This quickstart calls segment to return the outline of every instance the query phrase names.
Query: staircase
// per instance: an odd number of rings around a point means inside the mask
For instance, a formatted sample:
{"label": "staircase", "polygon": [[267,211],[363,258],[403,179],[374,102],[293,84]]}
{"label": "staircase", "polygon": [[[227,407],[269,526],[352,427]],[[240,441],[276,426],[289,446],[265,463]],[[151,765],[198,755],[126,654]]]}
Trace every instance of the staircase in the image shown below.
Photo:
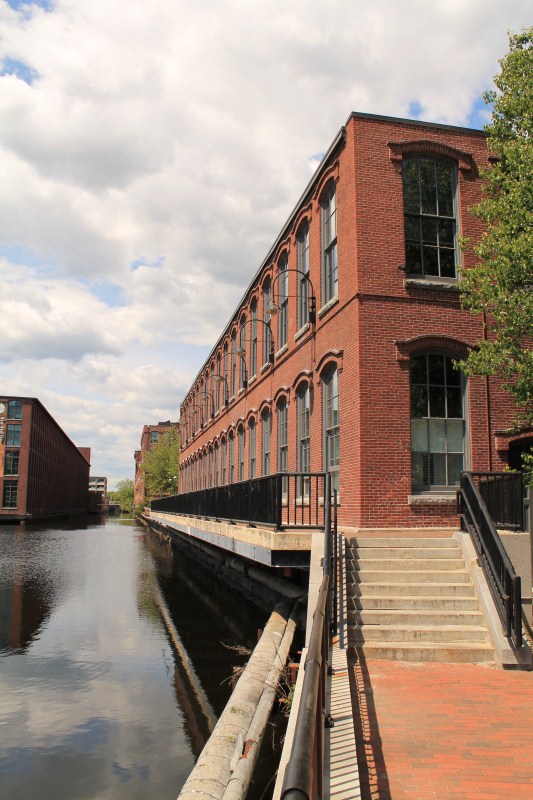
{"label": "staircase", "polygon": [[458,542],[452,538],[355,538],[348,543],[348,615],[351,643],[358,648],[362,647],[367,658],[387,659],[408,661],[485,662],[493,661],[495,657],[489,634]]}

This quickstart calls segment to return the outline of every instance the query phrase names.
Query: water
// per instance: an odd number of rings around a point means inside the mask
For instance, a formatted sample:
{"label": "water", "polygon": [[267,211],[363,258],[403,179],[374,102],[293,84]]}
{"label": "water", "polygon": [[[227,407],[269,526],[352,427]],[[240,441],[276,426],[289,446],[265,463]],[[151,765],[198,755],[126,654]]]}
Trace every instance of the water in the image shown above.
{"label": "water", "polygon": [[[174,800],[191,770],[213,723],[229,698],[232,667],[244,661],[231,647],[239,644],[252,648],[257,640],[257,626],[264,625],[266,617],[212,584],[194,564],[183,559],[151,533],[131,522],[108,521],[106,525],[54,528],[0,526],[0,797],[6,800],[96,800],[141,799]],[[251,795],[260,798],[264,792],[260,784]]]}

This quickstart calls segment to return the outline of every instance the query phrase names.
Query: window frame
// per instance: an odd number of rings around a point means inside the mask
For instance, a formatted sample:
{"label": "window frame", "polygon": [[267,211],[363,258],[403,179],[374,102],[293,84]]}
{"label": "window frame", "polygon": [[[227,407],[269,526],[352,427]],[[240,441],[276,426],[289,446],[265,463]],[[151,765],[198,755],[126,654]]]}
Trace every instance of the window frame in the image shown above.
{"label": "window frame", "polygon": [[322,259],[322,306],[332,301],[338,296],[338,261],[337,238],[337,215],[336,188],[335,179],[330,179],[323,192],[320,203],[321,213]]}
{"label": "window frame", "polygon": [[[322,377],[323,395],[323,427],[324,449],[324,471],[329,472],[331,476],[331,490],[336,489],[339,496],[340,490],[340,398],[339,373],[337,365],[332,365],[325,370]],[[336,423],[331,424],[332,416],[336,413]],[[332,461],[332,442],[334,443],[333,450],[334,459]],[[336,411],[334,408],[336,400]]]}
{"label": "window frame", "polygon": [[288,282],[289,278],[288,271],[288,253],[285,251],[280,257],[278,261],[278,278],[277,282],[278,296],[278,305],[279,309],[278,316],[278,351],[288,344],[288,307],[289,289]]}
{"label": "window frame", "polygon": [[2,509],[11,510],[18,508],[18,481],[12,480],[3,480],[2,497]]}
{"label": "window frame", "polygon": [[308,219],[302,222],[299,228],[297,236],[297,261],[299,273],[303,273],[298,275],[297,321],[297,328],[300,329],[309,322],[309,283],[310,259],[310,231]]}
{"label": "window frame", "polygon": [[271,467],[271,442],[272,420],[272,415],[268,409],[261,414],[262,428],[262,475],[269,475]]}

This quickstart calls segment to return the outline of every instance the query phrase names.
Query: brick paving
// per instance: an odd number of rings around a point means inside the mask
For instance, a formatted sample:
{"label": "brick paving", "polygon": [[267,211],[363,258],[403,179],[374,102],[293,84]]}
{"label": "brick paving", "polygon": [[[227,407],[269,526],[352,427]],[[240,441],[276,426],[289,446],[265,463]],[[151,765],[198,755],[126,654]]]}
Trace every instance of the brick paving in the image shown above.
{"label": "brick paving", "polygon": [[503,800],[533,799],[533,671],[504,671],[489,665],[418,663],[363,659],[351,660],[352,692],[360,699],[354,710],[362,800]]}

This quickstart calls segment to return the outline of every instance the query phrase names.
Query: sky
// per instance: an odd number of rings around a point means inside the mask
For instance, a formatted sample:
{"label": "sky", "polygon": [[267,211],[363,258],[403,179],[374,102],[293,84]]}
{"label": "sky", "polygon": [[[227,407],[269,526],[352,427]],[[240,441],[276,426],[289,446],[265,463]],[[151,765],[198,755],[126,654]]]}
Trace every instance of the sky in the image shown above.
{"label": "sky", "polygon": [[143,425],[179,419],[179,404],[334,137],[353,110],[479,128],[489,119],[481,94],[490,87],[508,47],[508,34],[531,24],[530,0],[268,0],[201,0],[193,4],[177,0],[0,0],[0,394],[38,397],[76,445],[92,447],[91,474],[108,476],[110,487],[132,476]]}

